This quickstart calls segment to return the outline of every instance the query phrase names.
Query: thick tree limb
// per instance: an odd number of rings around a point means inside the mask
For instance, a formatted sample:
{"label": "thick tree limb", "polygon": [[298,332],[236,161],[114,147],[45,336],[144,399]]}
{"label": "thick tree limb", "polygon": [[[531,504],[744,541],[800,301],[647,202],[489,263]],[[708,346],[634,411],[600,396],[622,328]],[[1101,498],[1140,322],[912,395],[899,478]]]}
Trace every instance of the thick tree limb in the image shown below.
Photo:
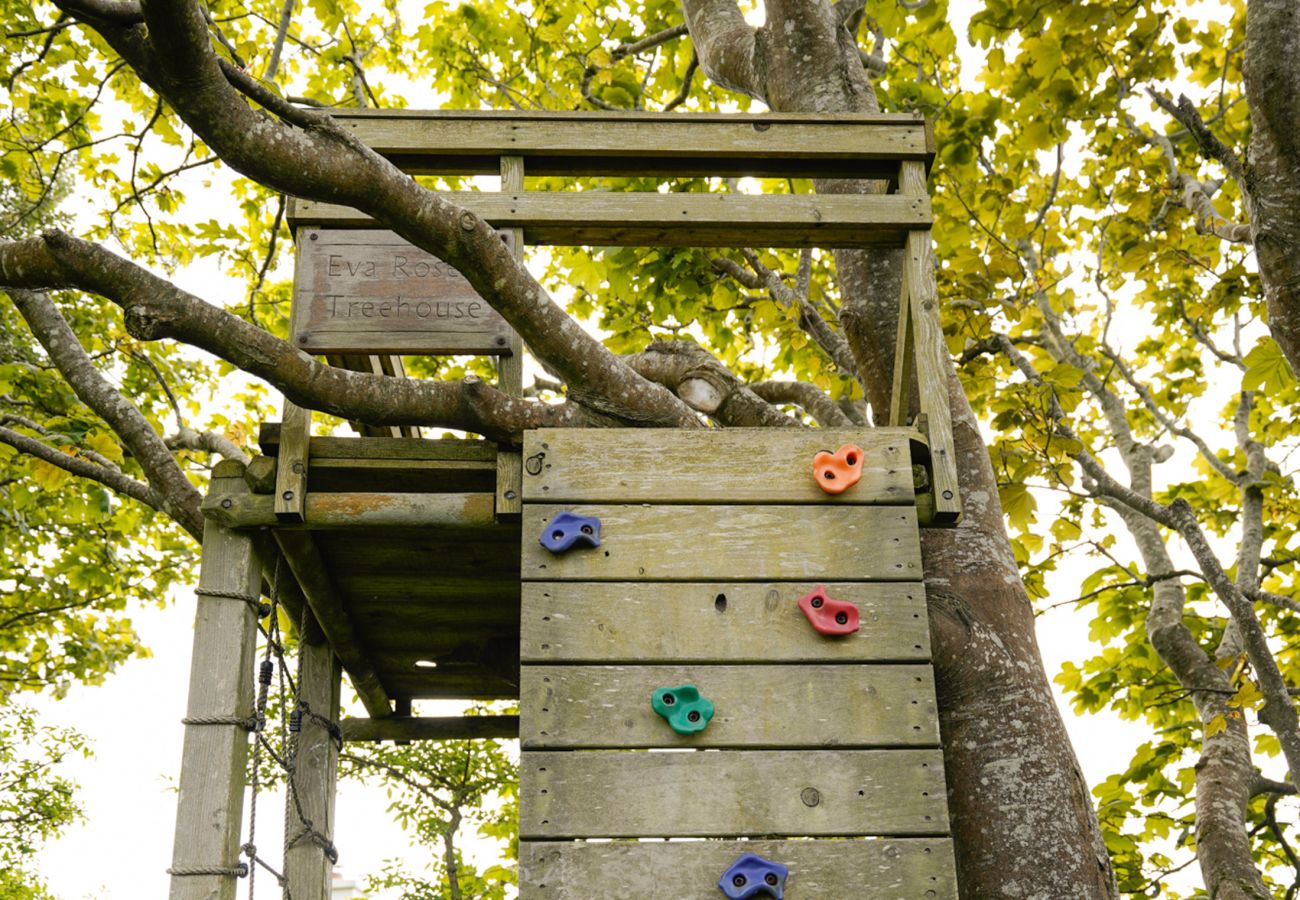
{"label": "thick tree limb", "polygon": [[104,420],[136,458],[166,512],[192,534],[202,534],[201,496],[185,475],[163,441],[142,413],[101,376],[75,334],[49,298],[43,293],[27,290],[10,290],[9,294],[35,336],[80,400]]}
{"label": "thick tree limb", "polygon": [[1267,304],[1270,330],[1295,371],[1300,372],[1300,206],[1295,199],[1300,196],[1300,66],[1300,5],[1293,0],[1250,0],[1247,8],[1244,77],[1251,122],[1251,140],[1249,152],[1252,236]]}
{"label": "thick tree limb", "polygon": [[[559,307],[484,221],[420,186],[386,160],[365,147],[323,113],[293,107],[213,54],[202,14],[189,0],[152,0],[143,6],[148,29],[91,23],[112,46],[222,159],[242,174],[284,193],[354,207],[461,271],[483,298],[503,315],[539,359],[562,376],[571,387],[588,395],[617,398],[632,422],[690,427],[699,424],[692,410],[666,389],[639,378]],[[291,128],[249,105],[231,81],[244,93],[299,128]],[[58,0],[74,15],[81,0]]]}
{"label": "thick tree limb", "polygon": [[745,20],[735,0],[683,0],[682,8],[701,68],[712,81],[722,87],[760,99],[765,99],[764,75],[756,55],[755,31]]}
{"label": "thick tree limb", "polygon": [[688,340],[660,341],[650,344],[645,351],[625,358],[630,366],[643,376],[672,390],[690,406],[724,425],[735,427],[798,427],[800,423],[761,398],[702,347]]}
{"label": "thick tree limb", "polygon": [[472,377],[458,384],[410,379],[395,379],[323,365],[293,346],[96,245],[56,232],[48,232],[42,237],[0,244],[0,285],[28,289],[53,288],[85,290],[107,298],[123,309],[127,330],[139,340],[177,339],[212,353],[276,387],[298,405],[370,424],[426,424],[467,430],[503,441],[517,441],[526,428],[571,425],[585,421],[572,406],[539,404],[508,396]]}
{"label": "thick tree limb", "polygon": [[811,416],[823,427],[850,427],[855,424],[832,398],[816,386],[807,382],[797,381],[766,381],[750,384],[749,388],[755,395],[771,404],[782,405],[794,405],[801,408]]}

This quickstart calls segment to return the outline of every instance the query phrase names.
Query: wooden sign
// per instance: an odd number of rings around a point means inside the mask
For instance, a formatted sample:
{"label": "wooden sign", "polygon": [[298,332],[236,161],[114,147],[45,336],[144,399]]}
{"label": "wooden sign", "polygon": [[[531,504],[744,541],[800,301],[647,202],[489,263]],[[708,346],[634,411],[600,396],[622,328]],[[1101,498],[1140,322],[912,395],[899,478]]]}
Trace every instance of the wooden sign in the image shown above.
{"label": "wooden sign", "polygon": [[[508,355],[512,352],[512,329],[455,268],[407,242],[393,232],[355,229],[298,229],[291,332],[295,345],[311,354],[348,353]],[[512,241],[508,232],[502,240]]]}

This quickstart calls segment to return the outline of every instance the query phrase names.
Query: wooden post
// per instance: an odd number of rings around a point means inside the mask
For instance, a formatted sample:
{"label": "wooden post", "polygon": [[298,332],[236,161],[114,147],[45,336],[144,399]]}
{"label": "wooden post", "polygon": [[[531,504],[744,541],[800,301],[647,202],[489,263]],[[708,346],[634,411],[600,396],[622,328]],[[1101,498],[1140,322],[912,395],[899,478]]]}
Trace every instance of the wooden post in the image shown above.
{"label": "wooden post", "polygon": [[[946,345],[940,320],[931,232],[917,229],[908,232],[903,261],[904,290],[909,297],[917,369],[918,397],[921,414],[925,416],[931,459],[936,524],[954,524],[960,516],[961,504],[955,465],[947,376]],[[900,193],[912,196],[928,195],[924,163],[904,160],[900,168]]]}
{"label": "wooden post", "polygon": [[[313,715],[303,715],[290,791],[286,799],[285,840],[285,873],[289,895],[296,900],[330,900],[333,863],[322,843],[333,841],[334,809],[338,759],[338,744],[330,728],[314,715],[336,723],[339,709],[341,666],[322,634],[316,633],[314,642],[301,641],[299,651],[298,683],[301,698]],[[306,828],[303,819],[311,823],[310,831]]]}
{"label": "wooden post", "polygon": [[274,510],[278,518],[289,521],[302,521],[305,514],[311,422],[311,411],[284,399],[276,479]]}
{"label": "wooden post", "polygon": [[890,407],[889,426],[900,427],[906,425],[910,411],[912,383],[914,379],[914,337],[910,307],[910,298],[906,276],[900,279],[900,301]]}
{"label": "wooden post", "polygon": [[[254,693],[253,665],[256,649],[256,617],[252,606],[238,596],[258,601],[262,578],[252,537],[208,522],[205,526],[179,791],[170,891],[170,900],[235,900],[242,810],[249,731],[239,720],[252,716]],[[246,492],[242,465],[227,460],[216,467],[210,488],[212,494]]]}
{"label": "wooden post", "polygon": [[[500,448],[498,455],[497,469],[496,510],[498,516],[516,517],[522,513],[522,457],[518,448]],[[523,346],[517,334],[512,334],[510,355],[497,357],[499,389],[512,396],[522,396],[523,362]],[[522,193],[525,188],[523,158],[519,156],[502,156],[500,160],[501,192]],[[513,252],[518,260],[524,258],[524,233],[522,228],[511,229],[513,241]]]}

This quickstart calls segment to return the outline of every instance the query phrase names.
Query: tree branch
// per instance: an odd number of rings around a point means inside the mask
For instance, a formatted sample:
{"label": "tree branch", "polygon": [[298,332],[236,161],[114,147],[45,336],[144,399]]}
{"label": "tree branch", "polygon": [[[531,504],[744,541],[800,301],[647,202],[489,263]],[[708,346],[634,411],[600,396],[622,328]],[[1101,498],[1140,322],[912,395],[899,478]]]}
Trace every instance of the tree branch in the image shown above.
{"label": "tree branch", "polygon": [[849,417],[830,396],[812,384],[800,381],[774,381],[751,383],[748,388],[756,395],[769,403],[779,405],[794,405],[801,408],[810,415],[823,427],[850,427],[854,424]]}
{"label": "tree branch", "polygon": [[203,521],[199,506],[201,497],[152,426],[140,412],[100,375],[75,334],[46,294],[27,290],[9,290],[9,294],[35,336],[80,400],[104,420],[133,454],[167,513],[193,534],[201,534]]}

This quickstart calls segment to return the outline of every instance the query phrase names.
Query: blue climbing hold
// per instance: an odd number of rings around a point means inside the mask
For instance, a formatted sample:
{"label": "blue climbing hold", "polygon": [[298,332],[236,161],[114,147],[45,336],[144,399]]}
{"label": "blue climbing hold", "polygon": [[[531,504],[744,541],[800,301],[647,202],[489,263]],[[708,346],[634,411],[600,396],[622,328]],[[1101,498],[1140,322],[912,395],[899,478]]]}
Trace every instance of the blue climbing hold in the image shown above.
{"label": "blue climbing hold", "polygon": [[600,546],[600,530],[601,524],[599,518],[581,515],[564,510],[553,517],[549,522],[544,524],[540,538],[541,545],[553,553],[562,553],[578,546],[594,548]]}
{"label": "blue climbing hold", "polygon": [[651,698],[654,711],[664,718],[676,733],[685,735],[700,732],[706,727],[714,714],[714,707],[711,701],[701,696],[697,686],[690,684],[672,688],[661,688],[654,691]]}
{"label": "blue climbing hold", "polygon": [[783,900],[783,892],[789,869],[784,865],[771,861],[752,853],[746,853],[741,856],[727,869],[718,882],[719,889],[731,900],[744,900],[765,895]]}

